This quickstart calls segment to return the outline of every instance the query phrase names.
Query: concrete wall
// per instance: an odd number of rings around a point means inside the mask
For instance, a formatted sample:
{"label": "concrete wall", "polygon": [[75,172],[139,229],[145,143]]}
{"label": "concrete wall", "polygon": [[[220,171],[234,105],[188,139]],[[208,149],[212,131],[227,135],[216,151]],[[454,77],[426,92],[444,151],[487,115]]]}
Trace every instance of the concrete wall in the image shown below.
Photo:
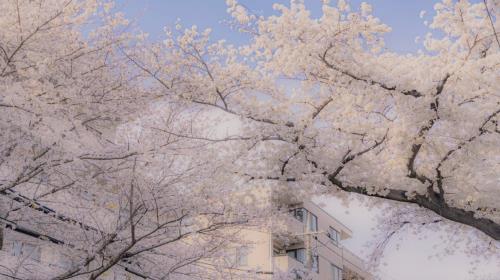
{"label": "concrete wall", "polygon": [[[347,227],[323,210],[317,205],[311,202],[305,202],[300,204],[294,205],[294,207],[303,207],[318,218],[318,232],[310,232],[307,226],[307,218],[303,223],[292,217],[286,217],[280,222],[284,222],[290,234],[288,238],[287,242],[280,242],[280,237],[272,234],[268,231],[255,229],[251,230],[245,232],[245,239],[252,242],[251,248],[248,258],[248,266],[244,269],[256,269],[262,271],[290,271],[293,269],[303,269],[311,263],[303,264],[285,254],[279,254],[273,253],[273,248],[285,248],[289,249],[298,248],[309,248],[313,252],[318,252],[319,272],[312,272],[312,280],[329,280],[333,279],[332,264],[342,269],[346,269],[360,276],[364,279],[371,279],[370,275],[365,271],[363,261],[358,257],[343,247],[341,239],[349,238],[353,234]],[[327,236],[328,227],[332,227],[340,233],[341,240],[336,244]],[[285,244],[292,240],[296,243],[291,245]],[[270,277],[261,279],[272,279]]]}
{"label": "concrete wall", "polygon": [[[41,280],[50,279],[55,275],[67,271],[72,265],[68,257],[71,253],[70,249],[52,243],[19,233],[9,229],[4,229],[3,234],[3,245],[0,251],[0,263],[3,265],[0,268],[0,273],[9,275],[13,273],[5,268],[17,269],[21,279],[26,279]],[[13,247],[15,242],[20,242],[38,247],[40,252],[40,259],[36,260],[27,255],[14,256],[14,251]],[[115,267],[102,275],[99,279],[106,280],[136,280],[143,279],[126,272],[123,268]],[[5,276],[0,275],[0,279],[4,279]],[[87,276],[80,279],[87,279]],[[10,277],[5,279],[11,279]]]}

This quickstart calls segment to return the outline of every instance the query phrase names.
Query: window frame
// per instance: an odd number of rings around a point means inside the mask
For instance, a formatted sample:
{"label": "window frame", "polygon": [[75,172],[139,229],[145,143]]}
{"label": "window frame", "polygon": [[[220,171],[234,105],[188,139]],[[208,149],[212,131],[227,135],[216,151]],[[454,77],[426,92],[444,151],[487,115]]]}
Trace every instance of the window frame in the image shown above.
{"label": "window frame", "polygon": [[[294,218],[302,223],[303,223],[306,221],[307,213],[308,213],[307,209],[306,209],[302,207],[298,207],[300,208],[295,208],[290,210],[290,212]],[[301,215],[298,215],[298,213],[301,213]]]}
{"label": "window frame", "polygon": [[38,263],[42,263],[41,262],[42,255],[41,248],[38,244],[31,243],[20,240],[14,240],[12,244],[12,249],[11,254],[12,256],[21,257],[26,257]]}
{"label": "window frame", "polygon": [[[339,246],[340,232],[331,226],[329,226],[327,233],[327,235],[331,242],[335,244],[337,246]],[[332,233],[334,233],[335,238],[333,238]]]}
{"label": "window frame", "polygon": [[342,277],[343,269],[333,264],[331,264],[332,276],[333,276],[332,280],[342,280]]}
{"label": "window frame", "polygon": [[319,274],[319,255],[317,254],[313,254],[312,257],[312,270],[317,273]]}
{"label": "window frame", "polygon": [[[308,226],[310,231],[314,232],[318,232],[319,227],[318,223],[318,219],[316,215],[311,212],[309,212],[309,224]],[[314,224],[313,222],[314,220]]]}
{"label": "window frame", "polygon": [[[298,249],[294,249],[288,250],[286,252],[287,256],[290,257],[303,264],[305,264],[306,260],[306,252],[305,248],[296,248]],[[302,252],[302,254],[298,253],[301,252]],[[291,253],[293,254],[290,254]]]}
{"label": "window frame", "polygon": [[239,266],[248,266],[249,256],[250,251],[248,247],[245,246],[236,251],[236,265]]}

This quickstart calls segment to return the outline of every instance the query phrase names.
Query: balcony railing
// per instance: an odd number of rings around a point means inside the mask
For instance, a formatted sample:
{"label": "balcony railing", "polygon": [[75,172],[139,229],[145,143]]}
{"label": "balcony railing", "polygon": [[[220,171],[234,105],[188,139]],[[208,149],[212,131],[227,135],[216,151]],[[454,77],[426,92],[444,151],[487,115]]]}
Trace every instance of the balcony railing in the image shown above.
{"label": "balcony railing", "polygon": [[312,242],[318,242],[322,244],[318,246],[327,247],[329,251],[335,254],[342,259],[342,262],[345,268],[359,275],[366,275],[366,268],[363,260],[355,254],[340,244],[336,244],[329,239],[326,232],[321,231],[314,233],[306,232],[306,224],[300,221],[291,215],[285,215],[281,221],[283,226],[279,233],[275,234],[273,241],[274,247],[280,255],[275,256],[276,262],[289,267],[292,263],[294,267],[304,267],[300,262],[286,255],[282,255],[288,248],[304,247],[308,236],[314,236],[314,239],[308,239]]}
{"label": "balcony railing", "polygon": [[304,265],[300,262],[293,258],[287,255],[277,255],[279,256],[274,256],[273,259],[275,267],[276,268],[282,271],[291,271],[295,269],[304,269]]}
{"label": "balcony railing", "polygon": [[352,271],[360,274],[366,272],[366,268],[363,260],[349,250],[343,247],[342,249],[344,264],[345,267]]}
{"label": "balcony railing", "polygon": [[285,215],[281,221],[280,220],[279,229],[273,235],[274,237],[273,242],[275,247],[279,249],[285,249],[285,247],[296,244],[303,244],[304,240],[304,229],[305,225],[303,223],[292,216]]}

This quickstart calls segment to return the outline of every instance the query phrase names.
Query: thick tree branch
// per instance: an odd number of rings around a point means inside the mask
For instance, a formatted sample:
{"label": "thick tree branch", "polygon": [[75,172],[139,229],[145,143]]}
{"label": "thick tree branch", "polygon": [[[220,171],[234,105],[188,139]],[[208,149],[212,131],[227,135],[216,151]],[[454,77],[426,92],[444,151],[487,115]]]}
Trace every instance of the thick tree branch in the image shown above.
{"label": "thick tree branch", "polygon": [[[322,62],[329,68],[333,70],[351,78],[354,80],[363,82],[372,85],[376,85],[388,91],[398,91],[396,86],[390,86],[382,82],[372,80],[367,78],[363,78],[347,70],[341,69],[328,61],[327,59],[327,55],[329,51],[334,45],[330,45],[323,54],[319,56]],[[418,91],[414,89],[412,90],[407,90],[399,91],[404,95],[411,96],[417,98],[424,96]]]}
{"label": "thick tree branch", "polygon": [[441,169],[444,163],[450,159],[453,154],[457,151],[461,149],[466,145],[472,142],[482,135],[489,131],[484,128],[490,121],[500,113],[500,108],[487,117],[479,128],[477,134],[472,136],[464,141],[460,143],[454,148],[449,150],[441,160],[438,164],[436,168],[436,177],[437,175],[436,182],[437,186],[444,198],[443,180],[444,180]]}
{"label": "thick tree branch", "polygon": [[473,227],[481,231],[495,240],[500,240],[500,225],[489,219],[483,218],[478,218],[474,216],[475,212],[471,211],[467,211],[462,209],[450,206],[435,193],[420,195],[422,194],[409,195],[405,190],[387,189],[383,192],[370,191],[368,188],[359,186],[351,186],[345,184],[334,176],[331,175],[327,177],[331,183],[343,191],[395,201],[415,204],[421,207],[428,209],[449,220]]}
{"label": "thick tree branch", "polygon": [[446,74],[444,78],[439,82],[436,88],[435,96],[433,101],[430,105],[430,109],[434,112],[434,116],[428,121],[426,125],[422,126],[419,130],[418,135],[415,140],[415,142],[412,146],[411,150],[411,154],[407,163],[408,173],[407,177],[415,179],[419,181],[424,184],[426,183],[433,184],[432,180],[423,175],[418,174],[415,167],[415,161],[419,153],[428,133],[434,125],[439,119],[439,98],[451,74]]}

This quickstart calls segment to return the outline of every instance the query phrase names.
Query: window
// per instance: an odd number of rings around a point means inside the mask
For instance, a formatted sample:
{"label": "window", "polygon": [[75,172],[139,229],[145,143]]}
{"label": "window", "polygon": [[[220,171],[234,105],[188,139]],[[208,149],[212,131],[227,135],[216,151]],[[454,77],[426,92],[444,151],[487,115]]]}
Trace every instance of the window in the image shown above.
{"label": "window", "polygon": [[319,273],[319,256],[316,254],[312,256],[312,270],[315,272]]}
{"label": "window", "polygon": [[306,253],[305,249],[301,248],[302,249],[298,249],[288,250],[287,253],[288,256],[291,257],[304,264],[306,259]]}
{"label": "window", "polygon": [[339,232],[332,227],[329,227],[327,234],[327,235],[335,245],[338,245],[339,239]]}
{"label": "window", "polygon": [[294,269],[292,270],[293,278],[295,280],[303,280],[303,274],[305,274],[301,271]]}
{"label": "window", "polygon": [[318,223],[317,216],[316,216],[305,209],[303,208],[297,208],[295,209],[290,210],[290,212],[295,218],[301,222],[306,222],[306,219],[309,218],[307,221],[307,225],[308,225],[310,231],[318,232]]}
{"label": "window", "polygon": [[332,264],[331,267],[332,265],[332,272],[333,276],[332,280],[342,280],[342,269],[341,269],[338,267]]}
{"label": "window", "polygon": [[28,243],[25,243],[21,241],[15,241],[13,242],[12,255],[15,256],[19,256],[28,257],[33,260],[37,262],[40,262],[41,256],[41,252],[40,248],[36,245]]}
{"label": "window", "polygon": [[248,258],[249,250],[247,247],[243,247],[238,251],[236,253],[236,264],[239,266],[247,266],[248,264]]}
{"label": "window", "polygon": [[310,213],[309,222],[309,227],[310,231],[317,232],[318,230],[318,222],[317,218],[314,214]]}
{"label": "window", "polygon": [[58,263],[61,268],[68,269],[72,268],[74,265],[74,263],[72,257],[69,255],[64,253],[60,253],[58,257]]}
{"label": "window", "polygon": [[[132,274],[125,269],[117,269],[113,271],[114,276],[113,279],[116,280],[132,280]],[[138,278],[133,278],[136,279]]]}
{"label": "window", "polygon": [[307,214],[307,210],[303,208],[297,208],[295,209],[290,210],[290,211],[295,218],[301,222],[304,222]]}
{"label": "window", "polygon": [[244,246],[240,248],[233,248],[229,249],[228,255],[224,256],[224,260],[226,265],[230,267],[234,267],[247,266],[248,264],[249,247]]}

